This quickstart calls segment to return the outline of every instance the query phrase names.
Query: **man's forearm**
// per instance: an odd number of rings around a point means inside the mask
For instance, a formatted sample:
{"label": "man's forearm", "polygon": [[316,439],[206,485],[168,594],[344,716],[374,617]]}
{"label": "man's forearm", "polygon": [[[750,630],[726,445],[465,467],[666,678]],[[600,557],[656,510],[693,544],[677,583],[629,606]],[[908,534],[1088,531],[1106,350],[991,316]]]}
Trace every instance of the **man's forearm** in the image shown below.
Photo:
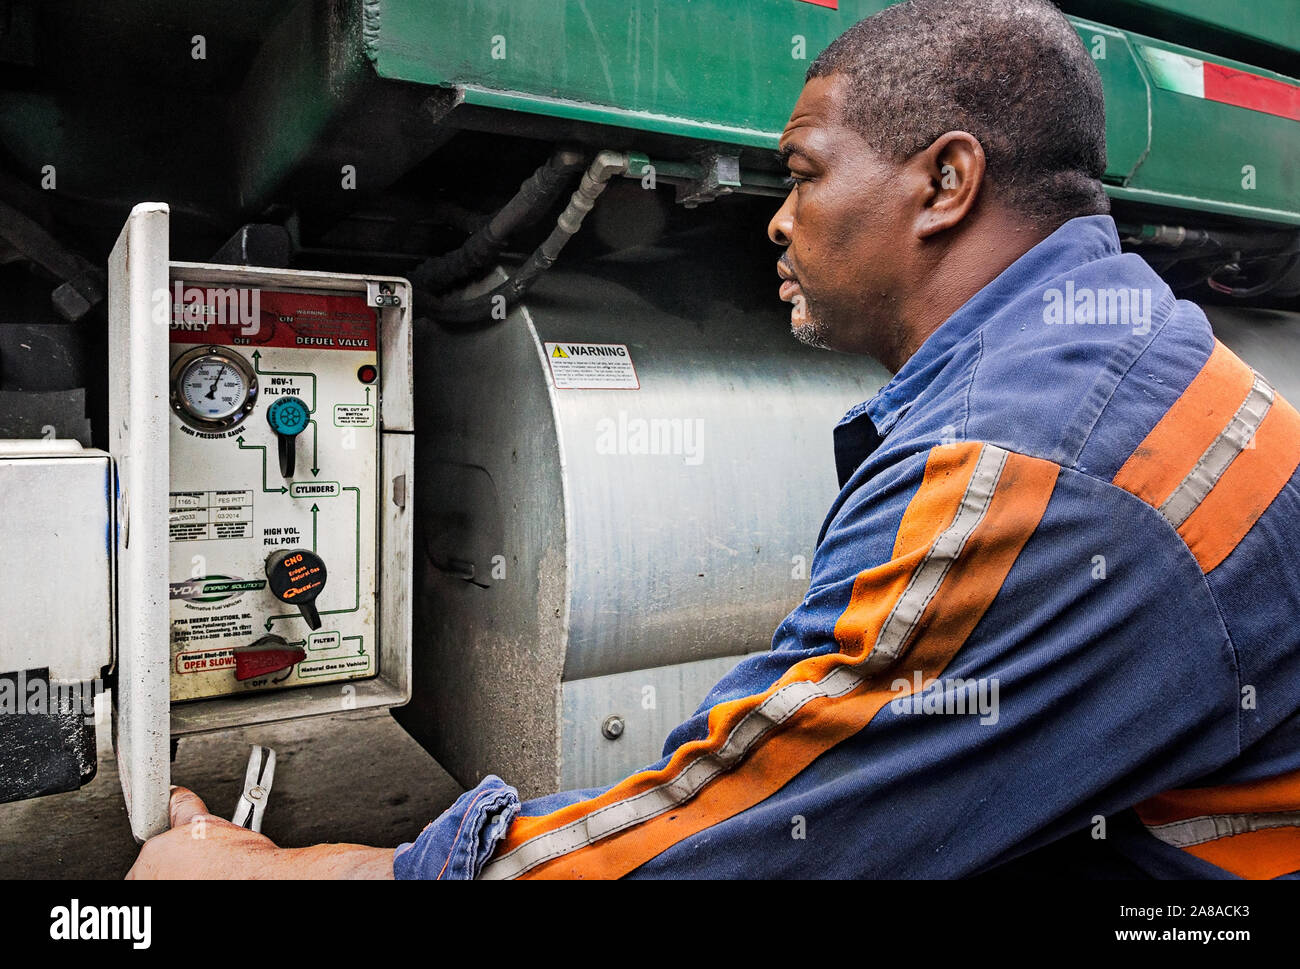
{"label": "man's forearm", "polygon": [[280,849],[280,855],[275,866],[280,877],[314,879],[393,879],[393,850],[353,844],[321,844],[297,849]]}

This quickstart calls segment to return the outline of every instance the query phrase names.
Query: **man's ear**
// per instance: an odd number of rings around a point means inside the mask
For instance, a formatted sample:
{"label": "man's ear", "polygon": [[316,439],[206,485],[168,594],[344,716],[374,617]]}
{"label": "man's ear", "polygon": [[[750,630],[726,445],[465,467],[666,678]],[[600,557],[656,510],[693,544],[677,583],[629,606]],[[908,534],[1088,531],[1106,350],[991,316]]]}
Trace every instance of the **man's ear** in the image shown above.
{"label": "man's ear", "polygon": [[927,148],[913,157],[910,163],[916,166],[915,174],[923,189],[923,203],[916,213],[915,230],[917,239],[925,239],[957,226],[968,216],[974,206],[983,182],[986,166],[984,150],[978,139],[965,131],[951,131],[940,136]]}

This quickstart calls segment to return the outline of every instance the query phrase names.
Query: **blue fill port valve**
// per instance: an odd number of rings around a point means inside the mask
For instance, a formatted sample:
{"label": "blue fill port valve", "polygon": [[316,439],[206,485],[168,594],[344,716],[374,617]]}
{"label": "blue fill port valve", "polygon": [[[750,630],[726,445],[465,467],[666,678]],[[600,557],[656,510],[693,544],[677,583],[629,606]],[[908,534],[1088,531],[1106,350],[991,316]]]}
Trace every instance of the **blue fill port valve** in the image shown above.
{"label": "blue fill port valve", "polygon": [[307,406],[298,396],[284,396],[277,399],[267,410],[267,421],[277,437],[280,470],[285,479],[292,479],[295,470],[297,437],[307,428],[310,417],[310,412]]}

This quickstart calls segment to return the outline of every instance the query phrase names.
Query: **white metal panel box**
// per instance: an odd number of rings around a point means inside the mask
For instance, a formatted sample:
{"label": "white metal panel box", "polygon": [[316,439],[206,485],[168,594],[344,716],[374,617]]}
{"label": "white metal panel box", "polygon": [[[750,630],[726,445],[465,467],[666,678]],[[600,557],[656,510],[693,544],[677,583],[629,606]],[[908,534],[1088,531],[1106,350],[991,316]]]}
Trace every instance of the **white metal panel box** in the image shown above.
{"label": "white metal panel box", "polygon": [[410,698],[410,608],[413,450],[410,286],[400,278],[170,262],[167,206],[148,202],[135,207],[110,261],[110,415],[112,450],[122,483],[121,514],[128,524],[118,533],[118,677],[114,711],[120,770],[134,833],[141,840],[165,828],[169,767],[167,743],[179,734],[362,708],[399,706]]}
{"label": "white metal panel box", "polygon": [[65,683],[99,680],[112,662],[112,466],[108,453],[83,448],[74,441],[48,441],[0,441],[0,507],[4,508],[0,570],[0,673],[47,669],[50,680]]}

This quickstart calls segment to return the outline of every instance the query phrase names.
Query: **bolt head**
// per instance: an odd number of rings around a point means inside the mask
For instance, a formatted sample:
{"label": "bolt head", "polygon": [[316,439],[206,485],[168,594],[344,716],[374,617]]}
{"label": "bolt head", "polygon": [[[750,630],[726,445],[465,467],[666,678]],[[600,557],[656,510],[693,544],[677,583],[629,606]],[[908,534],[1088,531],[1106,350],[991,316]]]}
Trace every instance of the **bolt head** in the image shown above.
{"label": "bolt head", "polygon": [[625,726],[624,720],[620,716],[613,715],[606,718],[602,725],[602,733],[607,739],[616,740],[623,734]]}

